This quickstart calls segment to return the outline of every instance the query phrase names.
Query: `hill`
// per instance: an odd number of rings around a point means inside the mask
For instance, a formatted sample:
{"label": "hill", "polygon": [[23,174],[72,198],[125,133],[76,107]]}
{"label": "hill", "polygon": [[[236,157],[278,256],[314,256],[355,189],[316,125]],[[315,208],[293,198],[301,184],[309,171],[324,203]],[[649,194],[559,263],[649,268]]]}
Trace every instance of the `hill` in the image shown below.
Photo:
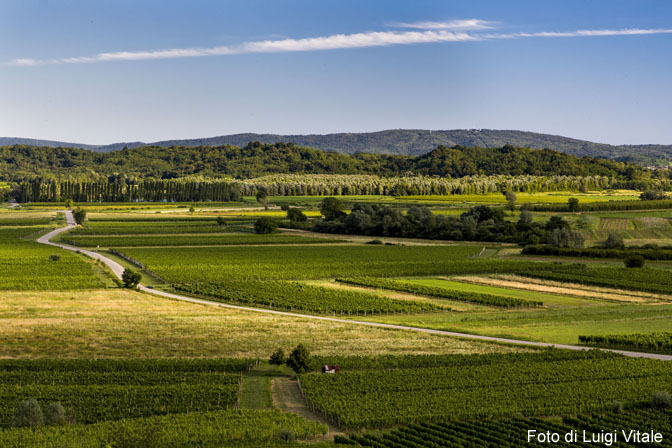
{"label": "hill", "polygon": [[252,133],[236,134],[207,138],[183,140],[168,140],[147,144],[140,142],[118,143],[100,146],[58,142],[54,141],[8,138],[0,138],[0,146],[19,144],[54,147],[61,146],[84,148],[104,152],[120,150],[125,147],[134,148],[143,146],[180,147],[232,145],[242,147],[253,141],[268,143],[283,142],[292,142],[300,146],[307,146],[324,150],[348,154],[354,154],[359,152],[402,155],[419,155],[428,153],[439,145],[451,147],[456,145],[495,148],[510,144],[516,147],[547,148],[581,157],[586,156],[623,161],[645,165],[668,165],[672,158],[672,145],[623,145],[617,146],[574,139],[560,136],[521,131],[505,130],[472,129],[470,130],[390,130],[367,133],[349,133],[301,135],[260,134]]}
{"label": "hill", "polygon": [[271,174],[372,174],[384,176],[400,176],[408,173],[446,177],[460,177],[474,175],[545,175],[604,176],[622,179],[637,179],[650,177],[650,172],[630,164],[588,157],[580,158],[548,149],[536,150],[508,145],[499,148],[451,147],[440,146],[426,154],[418,156],[405,156],[361,153],[350,155],[322,151],[289,143],[264,144],[253,142],[241,148],[229,145],[219,146],[171,147],[149,146],[102,153],[84,149],[41,147],[20,145],[0,147],[0,181],[18,181],[37,178],[47,179],[98,180],[102,178],[114,179],[169,179],[188,176],[251,178]]}

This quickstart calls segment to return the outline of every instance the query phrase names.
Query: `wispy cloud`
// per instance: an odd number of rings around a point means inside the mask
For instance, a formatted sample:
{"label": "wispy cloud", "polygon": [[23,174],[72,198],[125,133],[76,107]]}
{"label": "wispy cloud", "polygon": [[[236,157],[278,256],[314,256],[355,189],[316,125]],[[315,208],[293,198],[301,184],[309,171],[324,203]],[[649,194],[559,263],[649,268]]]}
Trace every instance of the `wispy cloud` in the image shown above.
{"label": "wispy cloud", "polygon": [[[368,32],[296,39],[279,39],[248,42],[233,46],[221,46],[206,48],[180,48],[159,50],[108,52],[95,55],[52,59],[39,59],[21,58],[8,61],[5,65],[24,67],[58,64],[77,64],[119,61],[129,61],[220,56],[254,53],[274,53],[319,51],[416,44],[447,42],[470,42],[484,40],[538,38],[596,37],[671,34],[672,28],[642,29],[634,28],[624,29],[578,30],[565,32],[503,33],[481,32],[487,28],[491,28],[493,23],[475,19],[444,22],[420,22],[413,24],[397,24],[398,27],[417,28],[423,31],[396,31]],[[464,27],[462,31],[458,31],[460,26]]]}
{"label": "wispy cloud", "polygon": [[439,21],[422,21],[410,23],[400,23],[398,22],[390,23],[389,26],[401,28],[407,28],[431,30],[441,29],[442,30],[465,31],[471,31],[489,29],[494,28],[497,22],[493,22],[479,19],[459,19],[461,20]]}

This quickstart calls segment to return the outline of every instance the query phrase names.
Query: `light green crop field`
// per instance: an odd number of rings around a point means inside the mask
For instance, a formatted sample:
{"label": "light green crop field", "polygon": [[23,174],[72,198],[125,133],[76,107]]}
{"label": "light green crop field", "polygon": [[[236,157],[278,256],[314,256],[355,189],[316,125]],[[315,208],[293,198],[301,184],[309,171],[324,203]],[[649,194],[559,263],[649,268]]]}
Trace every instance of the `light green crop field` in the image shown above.
{"label": "light green crop field", "polygon": [[[577,198],[582,203],[611,201],[634,200],[638,199],[639,192],[634,190],[612,190],[614,191],[602,192],[583,193],[573,192],[546,192],[532,193],[516,192],[517,203],[522,204],[552,204],[567,203],[569,198]],[[400,201],[415,201],[419,203],[434,203],[438,202],[463,203],[477,203],[500,204],[506,203],[505,197],[500,193],[492,193],[488,194],[449,195],[411,196],[399,197]]]}

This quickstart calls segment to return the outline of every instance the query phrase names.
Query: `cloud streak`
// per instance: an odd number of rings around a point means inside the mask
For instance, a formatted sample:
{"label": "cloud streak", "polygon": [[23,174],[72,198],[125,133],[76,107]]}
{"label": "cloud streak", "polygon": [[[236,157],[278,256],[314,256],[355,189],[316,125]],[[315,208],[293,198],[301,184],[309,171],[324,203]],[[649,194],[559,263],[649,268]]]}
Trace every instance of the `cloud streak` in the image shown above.
{"label": "cloud streak", "polygon": [[655,29],[641,29],[635,28],[623,29],[579,30],[566,32],[502,33],[485,33],[476,31],[491,28],[493,23],[475,19],[444,22],[419,22],[412,24],[397,24],[398,27],[413,28],[421,31],[396,31],[368,32],[296,39],[282,39],[247,42],[236,46],[222,46],[206,48],[180,48],[159,50],[107,52],[95,55],[52,59],[39,59],[21,58],[8,61],[5,65],[20,67],[30,67],[44,65],[67,64],[81,64],[120,61],[132,61],[221,56],[256,53],[278,53],[320,51],[401,45],[454,42],[472,42],[485,40],[543,38],[595,37],[672,34],[672,29],[661,28]]}

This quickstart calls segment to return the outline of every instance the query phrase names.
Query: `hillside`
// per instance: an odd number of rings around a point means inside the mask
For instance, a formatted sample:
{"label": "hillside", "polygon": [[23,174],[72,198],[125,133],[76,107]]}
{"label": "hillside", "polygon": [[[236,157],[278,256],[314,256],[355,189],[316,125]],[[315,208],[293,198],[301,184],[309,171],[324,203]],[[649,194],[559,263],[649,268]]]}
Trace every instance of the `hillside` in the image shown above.
{"label": "hillside", "polygon": [[625,179],[637,179],[651,175],[635,165],[594,158],[580,158],[551,150],[535,150],[507,145],[499,148],[459,147],[448,148],[442,145],[422,156],[403,156],[361,153],[350,155],[322,151],[307,147],[281,143],[271,145],[255,142],[240,148],[235,146],[161,147],[142,147],[102,153],[78,148],[56,148],[19,145],[0,147],[0,181],[17,181],[36,178],[49,179],[96,180],[101,178],[156,179],[167,179],[188,176],[249,178],[272,174],[372,174],[384,176],[399,176],[407,173],[448,177],[459,177],[473,175],[569,175],[582,176],[597,175]]}
{"label": "hillside", "polygon": [[230,145],[242,147],[253,141],[258,141],[266,143],[285,142],[348,154],[360,152],[402,155],[419,155],[427,153],[440,145],[450,147],[455,145],[494,148],[510,144],[517,147],[547,148],[581,157],[586,156],[631,162],[643,165],[667,165],[672,159],[672,145],[626,145],[616,146],[552,135],[521,131],[503,130],[472,129],[436,131],[422,130],[390,130],[368,133],[345,133],[318,135],[287,135],[246,133],[199,139],[179,140],[168,140],[146,144],[141,142],[119,143],[101,146],[66,143],[53,141],[11,138],[0,138],[0,146],[19,144],[54,147],[63,146],[91,149],[102,152],[119,150],[125,147],[132,148],[148,145],[165,147],[180,146],[211,146]]}

